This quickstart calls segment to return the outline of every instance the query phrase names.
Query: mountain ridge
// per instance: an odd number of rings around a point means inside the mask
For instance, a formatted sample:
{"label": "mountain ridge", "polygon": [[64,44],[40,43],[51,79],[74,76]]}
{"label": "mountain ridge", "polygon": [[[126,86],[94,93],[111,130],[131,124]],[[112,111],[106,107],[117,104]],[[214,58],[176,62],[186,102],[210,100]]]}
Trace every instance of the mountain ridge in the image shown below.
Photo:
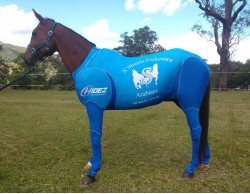
{"label": "mountain ridge", "polygon": [[2,45],[2,50],[0,52],[0,56],[4,62],[10,62],[17,58],[19,55],[25,52],[26,48],[21,46],[17,46],[12,44],[6,43],[4,43],[0,41],[0,45]]}

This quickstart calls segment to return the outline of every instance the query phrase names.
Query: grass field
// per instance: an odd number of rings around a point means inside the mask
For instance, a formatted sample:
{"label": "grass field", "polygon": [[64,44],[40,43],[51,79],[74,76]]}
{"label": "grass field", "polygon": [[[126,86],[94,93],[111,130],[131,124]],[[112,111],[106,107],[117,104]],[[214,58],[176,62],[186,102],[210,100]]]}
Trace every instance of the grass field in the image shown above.
{"label": "grass field", "polygon": [[191,143],[188,127],[183,113],[172,102],[166,102],[159,105],[141,110],[123,111],[106,111],[104,120],[102,146],[103,150],[102,168],[98,175],[96,184],[90,187],[84,188],[79,187],[83,167],[88,161],[91,155],[89,139],[88,121],[85,109],[77,99],[75,92],[57,91],[16,91],[11,89],[0,92],[0,192],[143,192],[250,192],[250,111],[250,92],[212,92],[211,97],[210,131],[209,136],[212,154],[209,171],[203,172],[197,170],[195,177],[191,180],[183,180],[180,175],[189,162],[191,155]]}

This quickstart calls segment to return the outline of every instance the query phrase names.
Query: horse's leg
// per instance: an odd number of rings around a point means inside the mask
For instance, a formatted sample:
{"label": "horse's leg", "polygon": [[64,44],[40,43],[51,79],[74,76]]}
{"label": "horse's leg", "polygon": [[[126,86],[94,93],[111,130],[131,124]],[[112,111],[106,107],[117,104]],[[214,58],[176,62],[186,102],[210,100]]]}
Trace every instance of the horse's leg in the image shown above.
{"label": "horse's leg", "polygon": [[[182,175],[183,178],[193,178],[195,169],[198,167],[200,161],[199,160],[200,143],[201,141],[203,146],[207,140],[207,135],[205,139],[201,138],[204,134],[202,134],[202,128],[205,127],[203,132],[207,129],[204,125],[204,122],[201,123],[200,116],[200,108],[205,109],[201,105],[208,103],[209,97],[206,101],[204,97],[205,96],[209,95],[209,91],[207,94],[206,91],[208,86],[209,78],[209,71],[204,64],[204,62],[199,59],[195,57],[191,57],[186,59],[183,65],[180,73],[178,85],[177,100],[177,104],[184,112],[186,116],[189,125],[192,142],[192,156],[191,161],[189,165],[185,170]],[[205,121],[208,122],[208,120]]]}
{"label": "horse's leg", "polygon": [[[200,113],[198,109],[194,108],[189,108],[184,110],[190,129],[190,133],[192,141],[192,158],[190,164],[182,174],[183,178],[191,178],[193,177],[195,168],[200,164],[200,169],[205,171],[209,168],[210,150],[207,138],[207,135],[205,140],[202,140],[203,135],[202,134],[202,127],[206,128],[205,127],[201,122],[201,118],[199,114]],[[201,156],[199,156],[199,152],[202,150],[201,145],[200,145],[202,141],[206,141],[204,142],[203,142],[205,147],[203,152]]]}
{"label": "horse's leg", "polygon": [[86,106],[89,120],[90,128],[90,132],[92,148],[92,157],[90,160],[89,165],[89,169],[90,167],[88,174],[82,181],[82,185],[89,185],[95,182],[95,176],[100,169],[101,167],[101,159],[102,155],[101,148],[102,126],[103,116],[103,112],[104,110],[94,103],[90,102],[88,102]]}
{"label": "horse's leg", "polygon": [[185,170],[182,175],[183,178],[191,178],[194,176],[194,172],[199,163],[198,155],[200,147],[200,138],[202,130],[200,125],[199,118],[199,110],[194,108],[189,108],[191,109],[184,110],[190,129],[190,133],[192,141],[192,157],[191,161],[189,165]]}
{"label": "horse's leg", "polygon": [[210,88],[210,84],[209,84],[202,102],[200,109],[199,118],[200,116],[200,121],[203,131],[201,137],[201,146],[199,154],[199,160],[200,166],[198,167],[202,170],[208,170],[209,166],[210,153],[210,149],[208,141],[208,136],[209,118],[209,106]]}
{"label": "horse's leg", "polygon": [[209,166],[210,153],[210,149],[208,141],[206,143],[205,153],[202,155],[202,160],[200,165],[199,168],[204,171],[208,170]]}

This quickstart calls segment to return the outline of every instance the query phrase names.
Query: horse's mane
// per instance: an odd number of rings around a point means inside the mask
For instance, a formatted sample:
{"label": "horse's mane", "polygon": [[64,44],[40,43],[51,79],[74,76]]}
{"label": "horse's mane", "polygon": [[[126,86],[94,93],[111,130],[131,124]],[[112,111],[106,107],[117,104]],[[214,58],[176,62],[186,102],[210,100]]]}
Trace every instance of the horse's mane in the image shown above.
{"label": "horse's mane", "polygon": [[[57,24],[59,24],[66,28],[67,29],[74,33],[81,38],[90,43],[94,45],[95,47],[95,44],[91,42],[87,39],[78,33],[71,29],[66,26],[65,26],[60,23]],[[55,22],[55,20],[50,18],[44,18],[50,21]]]}
{"label": "horse's mane", "polygon": [[50,18],[44,18],[47,20],[51,20],[49,21],[55,22],[55,20]]}

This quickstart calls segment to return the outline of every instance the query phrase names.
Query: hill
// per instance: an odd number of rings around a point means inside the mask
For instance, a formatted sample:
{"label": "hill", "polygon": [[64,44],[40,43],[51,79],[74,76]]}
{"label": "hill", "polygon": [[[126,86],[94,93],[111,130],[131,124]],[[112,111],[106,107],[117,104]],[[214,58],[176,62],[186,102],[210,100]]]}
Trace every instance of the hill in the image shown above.
{"label": "hill", "polygon": [[1,57],[4,61],[5,62],[10,62],[12,61],[22,53],[24,53],[26,49],[25,47],[16,46],[11,44],[8,44],[0,42],[0,43],[2,46],[2,51],[0,51],[0,59]]}

